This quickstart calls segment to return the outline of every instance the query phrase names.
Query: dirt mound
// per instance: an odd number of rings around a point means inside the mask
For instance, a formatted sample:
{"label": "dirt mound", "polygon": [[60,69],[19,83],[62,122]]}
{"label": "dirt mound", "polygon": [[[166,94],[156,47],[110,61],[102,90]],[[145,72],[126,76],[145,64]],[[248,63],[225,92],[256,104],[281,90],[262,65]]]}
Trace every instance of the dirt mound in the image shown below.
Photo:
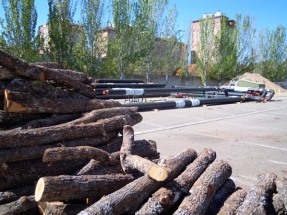
{"label": "dirt mound", "polygon": [[[248,72],[236,78],[243,79],[256,82],[265,84],[265,88],[267,89],[271,89],[275,90],[276,89],[280,89],[280,92],[285,93],[287,92],[287,90],[286,90],[280,86],[270,81],[266,78],[257,73],[248,73]],[[229,84],[228,82],[227,85]]]}

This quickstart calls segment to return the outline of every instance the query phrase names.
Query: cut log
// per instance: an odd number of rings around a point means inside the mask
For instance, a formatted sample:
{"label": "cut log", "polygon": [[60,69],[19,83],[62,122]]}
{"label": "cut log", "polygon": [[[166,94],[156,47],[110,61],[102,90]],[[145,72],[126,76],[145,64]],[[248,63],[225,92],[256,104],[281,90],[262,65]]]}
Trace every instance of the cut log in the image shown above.
{"label": "cut log", "polygon": [[186,168],[178,177],[171,182],[167,184],[154,193],[151,198],[149,198],[147,202],[142,206],[140,210],[136,212],[136,215],[147,214],[152,215],[159,214],[163,214],[168,211],[174,205],[179,201],[179,199],[186,195],[194,183],[199,177],[202,173],[207,167],[208,165],[214,161],[216,157],[216,153],[210,149],[204,149],[196,159],[190,164]]}
{"label": "cut log", "polygon": [[78,147],[61,147],[46,149],[42,159],[42,161],[46,163],[49,162],[65,160],[71,160],[90,159],[94,159],[101,162],[105,164],[112,164],[116,163],[116,161],[111,155],[111,154],[104,151],[100,149],[89,146],[80,146]]}
{"label": "cut log", "polygon": [[251,214],[260,214],[262,215],[267,214],[266,209],[267,211],[268,203],[268,199],[271,198],[276,189],[275,180],[277,176],[274,173],[270,172],[264,172],[258,175],[258,180],[259,180],[254,187],[252,187],[250,191],[247,195],[244,201],[240,207],[238,209],[236,215]]}
{"label": "cut log", "polygon": [[24,196],[20,198],[16,201],[7,204],[1,205],[0,206],[0,213],[1,215],[5,215],[20,214],[31,209],[32,208],[37,208],[37,204],[34,199],[35,198],[33,194],[32,196]]}
{"label": "cut log", "polygon": [[61,69],[60,65],[56,62],[37,62],[33,63],[29,63],[30,66],[41,66],[54,69]]}
{"label": "cut log", "polygon": [[20,123],[27,122],[32,120],[46,118],[51,116],[51,114],[43,113],[38,114],[34,114],[30,113],[31,114],[12,113],[8,113],[3,110],[0,110],[0,128],[8,128],[16,125]]}
{"label": "cut log", "polygon": [[274,193],[272,197],[269,201],[268,203],[267,214],[270,215],[285,215],[287,214],[287,210],[285,208],[284,203],[280,195],[277,192],[276,194]]}
{"label": "cut log", "polygon": [[53,162],[49,164],[45,164],[40,160],[30,160],[26,161],[7,163],[0,163],[0,191],[4,191],[12,189],[16,189],[25,186],[34,185],[39,178],[46,176],[53,176],[65,174],[72,174],[79,170],[89,162],[89,160],[77,160],[77,162],[71,161],[65,161]]}
{"label": "cut log", "polygon": [[235,190],[236,186],[232,179],[228,179],[223,185],[216,193],[210,204],[210,205],[205,215],[214,215],[218,214],[218,213],[223,205],[224,205],[224,203],[227,199]]}
{"label": "cut log", "polygon": [[39,207],[42,212],[42,215],[71,215],[79,213],[79,212],[88,207],[88,205],[84,204],[66,204],[62,202],[45,202],[41,204],[40,203]]}
{"label": "cut log", "polygon": [[120,102],[111,100],[103,100],[93,99],[89,100],[77,99],[52,99],[44,98],[40,96],[35,96],[28,93],[24,93],[14,92],[8,90],[4,90],[4,109],[6,112],[25,113],[71,113],[86,112],[97,109],[101,109],[115,107],[120,107],[122,106]]}
{"label": "cut log", "polygon": [[157,166],[156,164],[149,160],[136,155],[132,155],[133,153],[134,135],[134,131],[131,125],[125,125],[123,128],[123,143],[121,149],[120,155],[122,168],[126,173],[131,172],[134,170],[137,170],[145,174],[147,174],[153,179],[159,181],[164,181],[167,179],[170,172],[170,169],[166,168],[167,167]]}
{"label": "cut log", "polygon": [[[67,124],[69,123],[49,127],[15,131],[4,131],[0,133],[0,148],[20,146],[27,146],[48,144],[54,142],[85,137],[105,136],[107,132],[117,130],[123,128],[123,126],[127,124],[134,125],[138,123],[142,120],[142,116],[138,113],[131,116],[127,115],[117,116],[111,118],[105,119],[95,123],[75,125]],[[21,139],[18,138],[21,137]]]}
{"label": "cut log", "polygon": [[17,74],[13,72],[10,71],[4,67],[1,67],[0,65],[0,80],[11,80],[17,77]]}
{"label": "cut log", "polygon": [[278,192],[282,199],[284,203],[286,209],[287,211],[287,179],[283,177],[278,177],[275,182],[276,184],[276,191]]}
{"label": "cut log", "polygon": [[0,192],[0,205],[9,203],[15,201],[21,197],[23,196],[27,196],[34,195],[35,190],[35,186],[27,186],[18,189],[6,191],[4,192]]}
{"label": "cut log", "polygon": [[[98,201],[86,209],[79,213],[79,215],[89,215],[96,214],[100,215],[117,214],[121,214],[125,213],[132,214],[136,212],[142,202],[150,195],[162,186],[164,182],[159,182],[145,176],[143,176],[138,179],[128,184],[122,188],[102,198]],[[171,169],[171,173],[166,181],[168,182],[172,180],[191,162],[196,158],[196,152],[192,149],[188,149],[183,152],[178,154],[173,157],[161,160],[159,163],[162,165],[167,165],[167,167]]]}
{"label": "cut log", "polygon": [[33,79],[43,81],[47,79],[51,79],[57,82],[58,83],[63,83],[66,85],[78,90],[84,95],[88,96],[90,98],[95,98],[96,94],[96,93],[91,86],[87,85],[84,84],[64,74],[63,74],[55,69],[51,69],[46,67],[38,66],[31,66],[27,63],[24,62],[19,59],[8,54],[0,50],[0,65],[1,65],[9,70],[18,74],[19,75]]}
{"label": "cut log", "polygon": [[224,205],[223,205],[218,213],[218,215],[235,215],[237,210],[239,207],[243,202],[247,194],[248,193],[244,190],[240,188],[237,188],[237,189],[234,193],[230,195],[224,203]]}
{"label": "cut log", "polygon": [[190,189],[190,195],[186,196],[174,214],[195,214],[200,215],[205,213],[213,198],[218,189],[220,188],[231,175],[232,171],[231,167],[226,161],[220,160],[216,160],[207,168]]}
{"label": "cut log", "polygon": [[136,179],[130,174],[125,175],[121,174],[117,174],[115,175],[99,175],[75,176],[65,175],[50,177],[43,177],[38,180],[35,191],[35,199],[37,202],[42,201],[56,201],[78,199],[87,198],[91,197],[95,198],[99,198],[103,196],[111,193],[121,188]]}

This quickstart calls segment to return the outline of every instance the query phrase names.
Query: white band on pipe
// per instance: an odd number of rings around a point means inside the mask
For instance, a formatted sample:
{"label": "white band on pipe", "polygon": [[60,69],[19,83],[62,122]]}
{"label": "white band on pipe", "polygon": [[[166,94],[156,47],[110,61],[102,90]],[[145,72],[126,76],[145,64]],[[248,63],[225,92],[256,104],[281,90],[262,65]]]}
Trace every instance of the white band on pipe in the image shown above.
{"label": "white band on pipe", "polygon": [[183,100],[179,100],[181,101],[175,101],[176,103],[176,108],[181,108],[185,107],[185,101]]}
{"label": "white band on pipe", "polygon": [[191,106],[199,106],[200,104],[200,100],[196,99],[192,99],[190,100],[191,102]]}
{"label": "white band on pipe", "polygon": [[144,93],[144,89],[140,89],[126,88],[111,88],[114,90],[125,90],[126,92],[125,96],[126,95],[143,95]]}

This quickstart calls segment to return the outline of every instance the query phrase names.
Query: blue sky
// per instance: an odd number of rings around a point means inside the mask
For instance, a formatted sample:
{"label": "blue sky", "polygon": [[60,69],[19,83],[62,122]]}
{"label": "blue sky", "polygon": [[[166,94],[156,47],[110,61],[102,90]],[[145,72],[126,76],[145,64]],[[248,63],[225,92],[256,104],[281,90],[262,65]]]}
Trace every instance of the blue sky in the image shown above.
{"label": "blue sky", "polygon": [[[234,19],[236,13],[243,14],[241,15],[248,14],[255,18],[257,25],[256,25],[258,30],[268,27],[270,29],[275,29],[279,25],[287,26],[287,0],[170,0],[170,5],[176,4],[178,11],[178,23],[179,29],[186,30],[189,22],[193,20],[196,20],[202,17],[203,13],[214,13],[219,10],[227,15],[230,19]],[[48,4],[46,0],[35,0],[35,2],[38,14],[38,25],[46,23],[47,19],[48,8]],[[0,10],[0,17],[4,17],[2,5],[1,3]]]}

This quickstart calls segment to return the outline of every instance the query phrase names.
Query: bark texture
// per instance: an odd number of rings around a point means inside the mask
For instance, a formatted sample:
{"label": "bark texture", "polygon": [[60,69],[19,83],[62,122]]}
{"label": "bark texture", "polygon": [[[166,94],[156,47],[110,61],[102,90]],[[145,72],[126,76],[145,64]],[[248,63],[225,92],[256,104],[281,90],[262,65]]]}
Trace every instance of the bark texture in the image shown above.
{"label": "bark texture", "polygon": [[107,195],[121,188],[135,179],[132,175],[126,174],[128,175],[119,174],[114,175],[95,175],[75,176],[65,175],[50,177],[43,177],[38,180],[35,191],[35,199],[37,202],[42,201],[56,201],[76,199],[89,198],[89,197],[98,198],[102,197],[103,195]]}
{"label": "bark texture", "polygon": [[230,195],[224,203],[224,205],[223,205],[218,213],[218,215],[235,215],[237,210],[239,207],[243,202],[247,194],[247,193],[245,190],[241,189],[237,189],[234,193]]}
{"label": "bark texture", "polygon": [[23,196],[27,196],[34,195],[35,190],[35,186],[25,186],[27,187],[22,187],[18,189],[6,191],[4,192],[0,192],[0,205],[2,204],[6,204],[17,200],[18,199]]}
{"label": "bark texture", "polygon": [[45,215],[71,215],[76,214],[85,209],[89,205],[81,204],[66,204],[62,202],[47,202],[46,204],[45,202],[45,207],[46,208],[42,209],[42,214]]}
{"label": "bark texture", "polygon": [[[106,215],[111,214],[118,214],[127,213],[132,214],[136,212],[140,205],[147,197],[158,189],[163,185],[163,182],[159,182],[151,179],[145,176],[143,176],[138,179],[128,184],[122,188],[116,191],[111,194],[104,197],[100,200],[83,211],[79,213],[81,215],[102,214]],[[185,166],[192,162],[196,157],[196,153],[193,149],[188,149],[183,152],[178,154],[173,157],[166,159],[161,160],[159,163],[161,165],[167,165],[167,167],[171,169],[171,173],[167,181],[173,180],[180,172],[184,170]]]}
{"label": "bark texture", "polygon": [[11,80],[17,77],[17,74],[13,72],[10,71],[4,67],[1,67],[0,65],[0,80]]}
{"label": "bark texture", "polygon": [[208,165],[214,161],[216,157],[216,153],[210,149],[204,149],[196,159],[190,164],[186,168],[178,177],[171,182],[167,184],[154,193],[151,198],[149,198],[147,202],[142,206],[140,210],[136,212],[137,215],[150,214],[148,215],[162,214],[166,213],[180,198],[187,194],[190,189],[194,183],[199,177],[202,173],[207,167]]}
{"label": "bark texture", "polygon": [[238,209],[236,215],[251,214],[263,214],[261,215],[267,214],[268,201],[272,196],[276,189],[275,180],[277,176],[274,173],[270,172],[265,172],[258,175],[258,180],[259,180],[254,187],[252,187],[241,206]]}
{"label": "bark texture", "polygon": [[91,161],[78,172],[77,175],[98,175],[115,174],[125,174],[120,163],[110,166],[105,165],[102,163],[93,159],[91,159]]}
{"label": "bark texture", "polygon": [[[95,123],[83,124],[78,125],[64,124],[42,128],[31,129],[27,130],[15,131],[5,131],[0,133],[0,148],[20,146],[27,146],[48,144],[54,142],[85,137],[105,136],[107,131],[113,131],[121,128],[127,124],[134,125],[138,123],[142,120],[142,116],[138,113],[131,116],[127,115],[117,116],[99,121]],[[21,139],[18,138],[21,137]]]}
{"label": "bark texture", "polygon": [[24,196],[20,198],[16,201],[7,204],[1,205],[0,206],[0,214],[2,215],[6,215],[21,214],[21,213],[29,210],[32,208],[36,208],[37,206],[37,204],[34,199],[34,195],[30,196]]}
{"label": "bark texture", "polygon": [[282,199],[284,203],[284,204],[287,211],[287,178],[282,177],[278,177],[280,178],[277,178],[275,182],[276,184],[276,191],[278,192]]}
{"label": "bark texture", "polygon": [[97,99],[86,100],[80,99],[52,99],[43,97],[38,95],[34,95],[27,93],[13,92],[9,90],[4,90],[4,110],[11,113],[15,112],[16,113],[56,113],[60,114],[69,113],[88,112],[97,109],[101,109],[115,107],[119,107],[123,106],[117,101],[109,100],[106,101]]}
{"label": "bark texture", "polygon": [[231,175],[232,171],[231,167],[226,161],[220,160],[216,160],[209,166],[193,185],[190,190],[190,195],[186,196],[174,214],[195,214],[199,215],[204,214],[207,210],[214,196],[217,191],[225,182]]}
{"label": "bark texture", "polygon": [[284,205],[284,203],[281,197],[278,193],[274,194],[273,193],[272,200],[271,198],[268,204],[268,208],[267,213],[269,215],[286,215],[287,213],[287,211]]}

